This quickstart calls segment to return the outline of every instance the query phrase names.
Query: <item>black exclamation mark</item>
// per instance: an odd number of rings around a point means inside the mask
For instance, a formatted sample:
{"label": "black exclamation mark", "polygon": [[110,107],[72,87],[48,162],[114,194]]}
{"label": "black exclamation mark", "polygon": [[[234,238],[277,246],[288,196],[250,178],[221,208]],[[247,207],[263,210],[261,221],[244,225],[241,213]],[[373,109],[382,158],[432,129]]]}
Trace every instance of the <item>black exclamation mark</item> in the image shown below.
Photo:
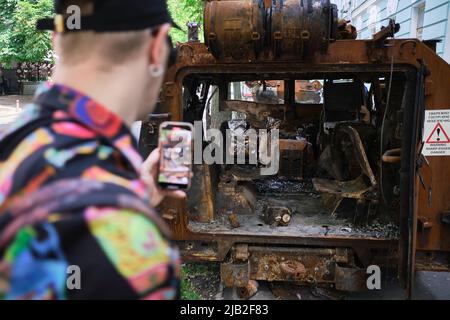
{"label": "black exclamation mark", "polygon": [[440,140],[440,136],[439,138],[441,130],[442,129],[438,128],[437,131],[438,138],[437,139],[438,143]]}

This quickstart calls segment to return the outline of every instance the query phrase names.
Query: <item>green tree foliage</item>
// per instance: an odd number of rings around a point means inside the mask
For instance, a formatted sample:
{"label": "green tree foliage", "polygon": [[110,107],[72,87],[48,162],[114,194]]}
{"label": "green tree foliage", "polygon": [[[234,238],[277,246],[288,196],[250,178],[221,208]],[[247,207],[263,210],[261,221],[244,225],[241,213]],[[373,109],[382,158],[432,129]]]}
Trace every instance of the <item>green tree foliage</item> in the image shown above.
{"label": "green tree foliage", "polygon": [[38,32],[36,29],[36,22],[39,18],[52,16],[53,4],[53,0],[0,0],[0,12],[2,13],[0,19],[0,63],[8,64],[14,61],[19,62],[39,62],[48,57],[51,50],[51,44],[50,33],[46,32]]}
{"label": "green tree foliage", "polygon": [[182,31],[173,28],[171,35],[175,43],[176,42],[186,42],[188,36],[186,23],[190,22],[195,22],[199,23],[200,27],[200,39],[202,39],[203,35],[201,31],[203,30],[203,16],[204,0],[168,0],[168,6],[174,21],[184,30]]}
{"label": "green tree foliage", "polygon": [[[14,61],[17,62],[39,62],[48,57],[51,50],[51,36],[49,32],[38,32],[35,27],[37,19],[52,16],[53,0],[0,0],[0,64],[9,64]],[[168,0],[168,5],[175,22],[183,29],[182,31],[174,29],[171,34],[175,42],[187,42],[187,22],[198,22],[202,29],[203,21],[203,12],[204,0]],[[202,38],[202,31],[199,36]]]}

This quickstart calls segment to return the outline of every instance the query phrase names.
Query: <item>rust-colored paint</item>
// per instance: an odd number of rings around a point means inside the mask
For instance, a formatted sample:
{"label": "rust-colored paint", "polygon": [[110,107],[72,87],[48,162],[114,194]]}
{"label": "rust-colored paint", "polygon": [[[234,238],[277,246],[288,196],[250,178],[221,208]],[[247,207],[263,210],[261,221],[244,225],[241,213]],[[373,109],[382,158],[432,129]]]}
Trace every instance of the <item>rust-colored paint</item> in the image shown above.
{"label": "rust-colored paint", "polygon": [[[362,70],[390,73],[392,60],[395,71],[408,69],[418,69],[422,60],[430,71],[426,79],[426,110],[450,109],[450,66],[423,43],[415,39],[387,40],[387,47],[377,49],[370,40],[344,40],[331,43],[326,54],[317,53],[307,61],[282,61],[266,60],[241,62],[217,61],[204,44],[196,43],[182,44],[179,48],[179,60],[176,66],[169,70],[160,98],[165,111],[171,113],[175,121],[183,120],[181,95],[183,78],[192,73],[223,73],[231,75],[245,73],[279,75],[281,80],[284,74],[309,71],[352,74]],[[177,219],[167,220],[177,241],[204,241],[210,243],[222,243],[216,255],[207,254],[203,256],[206,260],[222,261],[229,249],[236,243],[242,243],[282,245],[340,247],[355,248],[358,255],[364,258],[365,252],[370,249],[391,250],[396,247],[396,241],[373,239],[356,239],[330,236],[313,238],[262,236],[256,233],[244,236],[220,235],[194,233],[189,229],[185,201],[173,200],[162,205],[163,212],[176,212]],[[424,181],[432,187],[432,200],[430,206],[428,192],[422,188],[417,174],[415,201],[416,216],[427,222],[427,228],[422,228],[417,237],[417,250],[422,251],[450,252],[450,226],[441,222],[443,213],[450,210],[450,169],[448,157],[429,157],[430,167],[425,166],[420,169]],[[385,159],[391,161],[393,155],[387,154]],[[310,112],[317,113],[316,107],[312,106]],[[212,195],[205,191],[205,200]],[[202,255],[190,256],[202,260]],[[261,274],[257,269],[254,274]],[[292,268],[287,265],[286,269]]]}
{"label": "rust-colored paint", "polygon": [[[442,251],[450,251],[450,225],[442,223],[442,215],[446,210],[450,210],[450,173],[449,157],[428,157],[429,167],[425,165],[420,171],[427,186],[431,187],[432,192],[431,205],[430,207],[428,193],[420,184],[418,188],[419,192],[417,200],[417,215],[426,218],[433,227],[418,234],[417,241],[417,250]],[[421,43],[417,48],[416,51],[420,52],[420,59],[422,59],[430,71],[430,75],[427,77],[425,102],[427,110],[450,109],[450,65],[446,63],[435,54],[431,49]],[[412,48],[412,43],[406,46]]]}

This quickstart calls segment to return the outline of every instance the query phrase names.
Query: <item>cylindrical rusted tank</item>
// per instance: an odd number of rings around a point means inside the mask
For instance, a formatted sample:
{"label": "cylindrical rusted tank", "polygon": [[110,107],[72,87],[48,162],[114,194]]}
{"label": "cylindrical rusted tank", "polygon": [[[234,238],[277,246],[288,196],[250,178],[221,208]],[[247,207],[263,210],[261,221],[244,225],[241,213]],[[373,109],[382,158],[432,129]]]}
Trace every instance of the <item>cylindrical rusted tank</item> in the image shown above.
{"label": "cylindrical rusted tank", "polygon": [[337,6],[330,4],[330,0],[274,0],[270,1],[258,0],[208,0],[205,5],[204,27],[206,44],[213,55],[220,60],[229,60],[250,61],[263,57],[284,60],[294,59],[299,60],[305,59],[319,50],[326,50],[329,42],[335,38],[337,30]]}
{"label": "cylindrical rusted tank", "polygon": [[204,16],[204,22],[205,42],[209,49],[216,58],[221,59],[231,58],[235,60],[255,60],[263,49],[265,36],[264,31],[265,10],[263,1],[259,0],[222,0],[218,1],[207,1],[205,5]]}
{"label": "cylindrical rusted tank", "polygon": [[321,49],[325,51],[331,39],[335,38],[337,26],[337,9],[335,5],[331,5],[329,0],[275,0],[271,10],[271,42],[272,52],[275,58],[288,59],[305,59]]}

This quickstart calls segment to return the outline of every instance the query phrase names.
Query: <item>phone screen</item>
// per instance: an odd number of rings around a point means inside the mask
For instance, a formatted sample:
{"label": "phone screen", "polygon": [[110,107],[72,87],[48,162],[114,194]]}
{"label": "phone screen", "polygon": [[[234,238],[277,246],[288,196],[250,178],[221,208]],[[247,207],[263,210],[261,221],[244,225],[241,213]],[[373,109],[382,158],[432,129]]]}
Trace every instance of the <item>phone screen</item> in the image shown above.
{"label": "phone screen", "polygon": [[161,155],[159,167],[158,182],[160,186],[166,189],[188,189],[190,185],[192,165],[192,152],[191,148],[192,142],[192,128],[190,124],[162,123],[160,131],[160,149]]}

